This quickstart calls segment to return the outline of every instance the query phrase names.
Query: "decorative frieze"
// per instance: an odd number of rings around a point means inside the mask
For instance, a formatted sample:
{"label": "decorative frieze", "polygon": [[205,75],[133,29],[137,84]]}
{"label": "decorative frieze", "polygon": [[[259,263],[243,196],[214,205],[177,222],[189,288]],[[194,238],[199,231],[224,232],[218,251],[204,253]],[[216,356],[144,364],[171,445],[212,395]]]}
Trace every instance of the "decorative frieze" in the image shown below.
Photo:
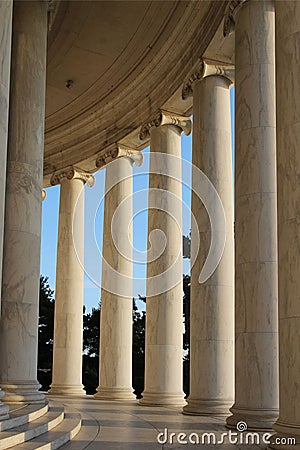
{"label": "decorative frieze", "polygon": [[50,182],[52,186],[60,184],[63,179],[66,179],[70,180],[75,179],[79,179],[83,181],[83,183],[87,183],[90,188],[94,185],[95,179],[93,175],[91,173],[83,171],[78,168],[72,167],[74,166],[70,166],[60,171],[54,173],[51,178]]}
{"label": "decorative frieze", "polygon": [[235,25],[235,20],[234,16],[236,12],[241,5],[245,3],[250,0],[231,0],[228,4],[225,15],[224,19],[223,30],[223,36],[225,37],[229,35],[234,31]]}
{"label": "decorative frieze", "polygon": [[175,113],[170,112],[161,110],[152,120],[144,124],[141,128],[139,136],[139,139],[142,140],[149,138],[151,128],[166,125],[174,125],[181,129],[184,134],[189,135],[192,130],[192,122],[190,118],[185,116],[179,115]]}
{"label": "decorative frieze", "polygon": [[186,81],[183,86],[182,93],[182,97],[184,100],[193,94],[193,84],[197,81],[209,76],[217,75],[222,76],[228,79],[233,83],[234,77],[234,65],[212,60],[205,59],[201,58],[198,65],[196,69],[189,77]]}
{"label": "decorative frieze", "polygon": [[118,143],[115,147],[110,150],[109,150],[103,154],[99,155],[97,159],[96,160],[96,165],[99,169],[103,167],[107,164],[116,159],[122,157],[129,157],[132,161],[133,164],[134,162],[137,166],[141,165],[143,161],[143,157],[142,153],[138,150],[132,149]]}

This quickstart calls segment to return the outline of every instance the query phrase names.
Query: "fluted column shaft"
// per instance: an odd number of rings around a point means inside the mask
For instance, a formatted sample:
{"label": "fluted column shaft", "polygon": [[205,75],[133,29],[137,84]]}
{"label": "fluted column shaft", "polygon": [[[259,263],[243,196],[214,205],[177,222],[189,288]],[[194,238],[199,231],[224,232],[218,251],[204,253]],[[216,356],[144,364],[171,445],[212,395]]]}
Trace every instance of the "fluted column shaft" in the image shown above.
{"label": "fluted column shaft", "polygon": [[43,1],[16,1],[13,7],[13,28],[11,81],[9,117],[5,223],[2,289],[2,313],[0,329],[0,387],[5,390],[4,400],[8,402],[44,402],[44,395],[37,390],[41,387],[37,381],[38,308],[40,267],[41,199],[43,168],[46,55],[47,19],[47,3]]}
{"label": "fluted column shaft", "polygon": [[[280,410],[279,417],[274,427],[277,433],[276,438],[295,438],[299,449],[300,443],[300,388],[299,384],[300,368],[300,353],[299,349],[300,337],[300,204],[299,188],[300,170],[300,86],[299,72],[300,68],[299,46],[300,24],[300,3],[296,1],[276,1],[276,52],[277,114],[277,169],[278,191],[278,257],[279,297],[279,334]],[[274,449],[295,448],[295,445],[270,445]]]}
{"label": "fluted column shaft", "polygon": [[244,420],[250,429],[270,428],[278,416],[278,368],[277,251],[276,148],[275,127],[275,18],[273,1],[256,1],[250,0],[240,5],[235,14],[235,207],[235,272],[236,340],[235,403],[232,409],[232,416],[227,419],[227,424],[234,427],[239,420]]}
{"label": "fluted column shaft", "polygon": [[[0,146],[1,150],[0,155],[0,234],[0,285],[1,287],[2,271],[3,240],[4,222],[5,200],[6,171],[7,149],[8,126],[9,96],[10,72],[11,48],[12,14],[12,8],[13,4],[12,0],[0,2],[0,70],[1,74],[0,81],[0,121],[1,125],[0,132]],[[8,406],[0,402],[0,419],[7,417]],[[0,388],[0,400],[4,395]],[[1,315],[1,296],[0,298],[0,317]]]}
{"label": "fluted column shaft", "polygon": [[150,162],[148,220],[148,232],[150,248],[148,248],[147,284],[145,364],[145,385],[140,404],[149,406],[164,405],[181,406],[185,404],[183,388],[183,299],[182,276],[182,210],[181,157],[181,136],[182,128],[171,123],[162,125],[158,123],[150,128]]}
{"label": "fluted column shaft", "polygon": [[[216,270],[205,283],[199,284],[199,277],[211,244],[211,228],[210,219],[201,200],[196,194],[197,186],[194,186],[192,197],[192,209],[200,234],[200,248],[191,271],[190,350],[190,393],[184,410],[185,414],[228,414],[234,398],[234,260],[233,237],[233,193],[231,132],[229,79],[218,75],[212,75],[195,82],[193,88],[193,165],[204,173],[214,186],[222,202],[226,219],[226,242],[222,258]],[[193,254],[196,240],[192,222],[191,254]]]}
{"label": "fluted column shaft", "polygon": [[[86,180],[82,174],[71,169],[69,178],[63,174],[60,180],[60,199],[57,256],[55,302],[52,385],[49,393],[63,395],[80,395],[85,394],[82,383],[83,322],[84,282],[84,184]],[[55,184],[59,177],[53,176],[51,184]]]}
{"label": "fluted column shaft", "polygon": [[[131,256],[132,210],[132,158],[123,156],[108,164],[106,168],[103,244],[101,304],[100,315],[100,350],[99,373],[99,384],[95,398],[106,400],[135,400],[132,385],[132,266]],[[114,215],[118,211],[118,215],[114,223]],[[126,201],[126,205],[122,205],[122,201]]]}

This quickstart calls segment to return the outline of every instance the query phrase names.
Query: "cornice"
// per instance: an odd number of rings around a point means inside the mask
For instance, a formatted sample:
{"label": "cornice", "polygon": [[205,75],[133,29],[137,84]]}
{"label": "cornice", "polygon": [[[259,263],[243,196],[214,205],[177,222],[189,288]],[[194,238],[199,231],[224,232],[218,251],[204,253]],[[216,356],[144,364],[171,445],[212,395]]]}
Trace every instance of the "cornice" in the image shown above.
{"label": "cornice", "polygon": [[52,176],[50,182],[52,186],[54,186],[60,184],[62,180],[66,180],[64,179],[70,180],[77,179],[81,180],[85,185],[86,182],[90,188],[94,185],[95,180],[94,176],[90,173],[81,170],[72,166],[70,166],[60,171],[55,172]]}
{"label": "cornice", "polygon": [[244,4],[250,0],[231,0],[228,4],[227,9],[225,13],[223,27],[223,36],[225,37],[229,35],[233,32],[234,32],[235,26],[235,15],[238,9]]}
{"label": "cornice", "polygon": [[185,135],[189,135],[192,130],[192,122],[190,118],[185,116],[180,115],[170,112],[163,110],[161,110],[149,121],[142,125],[139,135],[139,139],[142,141],[149,138],[150,134],[151,128],[155,128],[166,125],[173,125],[179,128],[180,132],[184,132]]}
{"label": "cornice", "polygon": [[197,81],[204,79],[206,77],[217,75],[228,79],[232,84],[234,80],[234,65],[217,61],[210,60],[201,58],[195,70],[191,73],[189,77],[185,82],[182,89],[182,98],[185,99],[193,95],[193,84]]}
{"label": "cornice", "polygon": [[97,157],[96,162],[96,167],[100,169],[112,161],[122,157],[126,157],[131,159],[132,164],[134,163],[138,166],[142,165],[143,159],[143,155],[139,150],[135,150],[117,143],[115,147],[105,152],[104,154],[102,153]]}

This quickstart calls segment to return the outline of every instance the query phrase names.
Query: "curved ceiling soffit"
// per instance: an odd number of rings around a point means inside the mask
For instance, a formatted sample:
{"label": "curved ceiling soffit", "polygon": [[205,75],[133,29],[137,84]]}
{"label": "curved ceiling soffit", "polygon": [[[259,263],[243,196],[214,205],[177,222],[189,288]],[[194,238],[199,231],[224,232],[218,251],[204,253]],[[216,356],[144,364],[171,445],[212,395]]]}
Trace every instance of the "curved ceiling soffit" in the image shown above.
{"label": "curved ceiling soffit", "polygon": [[56,127],[49,130],[46,124],[45,147],[44,186],[49,185],[49,176],[54,172],[72,164],[84,166],[85,170],[96,171],[95,159],[99,152],[121,140],[149,119],[181,86],[185,78],[199,57],[203,54],[222,20],[227,2],[213,2],[209,4],[205,1],[206,7],[205,15],[201,9],[194,6],[199,2],[190,2],[183,12],[175,29],[165,41],[163,46],[153,58],[137,75],[132,77],[126,86],[120,85],[113,93],[113,100],[103,102],[103,98],[96,98],[95,103],[79,113],[66,120]]}

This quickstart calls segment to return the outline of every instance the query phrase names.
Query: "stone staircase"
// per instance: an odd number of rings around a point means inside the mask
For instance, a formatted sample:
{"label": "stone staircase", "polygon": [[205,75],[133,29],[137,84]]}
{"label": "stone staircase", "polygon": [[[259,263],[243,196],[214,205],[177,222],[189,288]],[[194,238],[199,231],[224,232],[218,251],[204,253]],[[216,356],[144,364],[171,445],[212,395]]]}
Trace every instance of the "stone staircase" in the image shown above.
{"label": "stone staircase", "polygon": [[56,450],[71,440],[80,431],[81,425],[81,416],[78,411],[68,406],[64,406],[51,400],[44,405],[27,405],[23,406],[17,405],[11,405],[8,419],[0,421],[0,450],[8,449],[12,448],[18,450]]}

